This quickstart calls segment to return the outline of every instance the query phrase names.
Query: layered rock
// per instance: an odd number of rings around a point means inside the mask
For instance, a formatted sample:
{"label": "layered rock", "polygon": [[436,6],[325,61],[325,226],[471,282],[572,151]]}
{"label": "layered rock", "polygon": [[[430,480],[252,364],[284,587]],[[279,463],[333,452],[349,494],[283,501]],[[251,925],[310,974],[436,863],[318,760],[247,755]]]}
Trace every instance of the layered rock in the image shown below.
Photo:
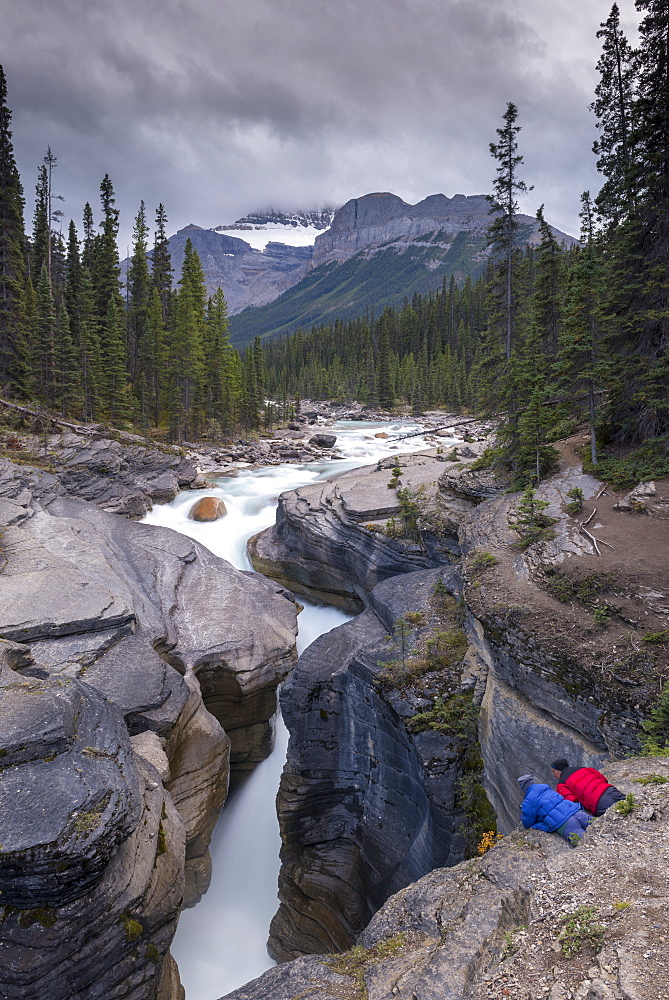
{"label": "layered rock", "polygon": [[15,495],[25,488],[34,496],[46,500],[54,496],[69,496],[90,501],[102,509],[134,518],[141,518],[155,503],[165,503],[175,498],[180,489],[204,486],[195,465],[181,449],[150,447],[144,439],[134,435],[117,432],[117,438],[111,438],[98,427],[82,427],[80,431],[69,431],[41,435],[21,434],[20,439],[28,461],[31,455],[38,464],[48,464],[52,472],[41,472],[0,459],[0,496]]}
{"label": "layered rock", "polygon": [[[587,500],[600,491],[601,483],[571,468],[541,485],[539,494],[551,504],[547,511],[554,519],[548,538],[522,552],[517,548],[518,534],[511,526],[518,497],[505,496],[483,502],[464,520],[461,534],[466,572],[465,598],[469,609],[468,632],[472,645],[471,670],[484,690],[479,730],[485,765],[485,784],[504,832],[516,826],[520,796],[511,779],[528,772],[547,775],[547,764],[558,755],[594,767],[606,756],[618,757],[638,750],[637,732],[641,707],[654,701],[652,663],[641,660],[625,637],[631,626],[621,619],[618,639],[611,641],[593,622],[589,611],[567,596],[564,604],[544,588],[551,572],[570,570],[596,587],[601,574],[606,574],[607,560],[595,554],[591,540],[579,530],[579,521],[565,514],[568,490],[579,487]],[[492,565],[480,572],[471,569],[481,552]],[[623,591],[626,585],[617,572],[614,580]],[[627,561],[625,555],[607,558]]]}
{"label": "layered rock", "polygon": [[[321,639],[307,654],[282,696],[292,742],[279,800],[283,839],[280,908],[272,927],[271,948],[280,959],[319,948],[345,948],[381,901],[386,888],[409,882],[413,860],[428,867],[442,862],[408,845],[417,798],[403,804],[397,819],[393,808],[403,793],[383,769],[385,760],[393,760],[416,794],[436,799],[425,776],[429,740],[443,739],[443,732],[424,732],[425,747],[407,733],[402,720],[422,707],[411,695],[382,692],[376,671],[388,657],[380,642],[379,619],[387,629],[401,613],[426,610],[425,595],[416,583],[424,574],[411,572],[412,549],[396,550],[384,564],[386,537],[365,548],[368,527],[357,518],[390,517],[394,495],[385,484],[393,459],[282,498],[277,528],[254,541],[254,555],[269,573],[278,571],[298,589],[342,598],[347,573],[355,581],[346,598],[357,594],[369,609],[354,622]],[[560,754],[584,766],[637,749],[638,716],[652,704],[661,667],[629,641],[629,630],[643,613],[648,628],[662,629],[666,613],[636,578],[627,584],[618,578],[628,558],[619,534],[603,573],[591,538],[567,512],[568,492],[578,487],[586,499],[585,520],[602,485],[572,467],[543,483],[539,494],[549,501],[553,523],[540,541],[521,549],[514,514],[518,498],[488,470],[471,470],[463,463],[440,464],[436,457],[413,456],[424,486],[417,523],[422,555],[443,564],[450,553],[462,552],[462,562],[449,566],[449,589],[456,591],[462,573],[469,645],[459,683],[480,704],[479,731],[485,766],[485,786],[504,833],[517,827],[520,794],[514,778],[529,771],[548,778],[548,763]],[[613,604],[606,613],[618,618],[612,652],[604,632],[593,626],[590,604],[579,608],[576,595],[614,586],[633,608]],[[554,573],[575,572],[571,601],[553,580]],[[419,779],[405,756],[412,741],[424,772]],[[377,774],[390,790],[379,807],[375,798]],[[449,781],[448,754],[441,745],[440,776]],[[387,845],[380,825],[388,819],[397,839]],[[402,486],[410,483],[411,464],[403,457]],[[424,827],[426,847],[435,828],[433,817]],[[276,983],[293,985],[287,973],[276,973]],[[405,603],[392,600],[395,586]],[[450,781],[458,772],[451,758]],[[630,648],[626,661],[616,651]],[[594,531],[605,527],[591,519]],[[614,496],[606,502],[616,511]]]}
{"label": "layered rock", "polygon": [[286,764],[277,801],[283,842],[279,892],[281,906],[272,923],[269,949],[279,961],[307,952],[348,948],[387,896],[436,866],[458,861],[463,855],[462,818],[455,803],[460,764],[458,741],[437,731],[410,736],[402,720],[427,702],[410,695],[384,691],[378,684],[384,661],[392,654],[387,641],[393,622],[404,613],[426,605],[440,572],[433,570],[398,576],[377,586],[371,596],[373,609],[318,639],[302,655],[281,696],[283,715],[291,734]]}
{"label": "layered rock", "polygon": [[[427,233],[438,233],[453,240],[458,233],[485,233],[490,225],[490,205],[485,195],[466,196],[458,194],[450,198],[442,194],[431,195],[415,205],[411,205],[391,193],[373,193],[349,201],[335,213],[331,226],[327,231],[316,237],[312,267],[333,262],[341,263],[361,250],[399,240],[409,241]],[[537,220],[523,215],[517,217],[519,224],[528,226],[530,242],[535,242],[538,234]],[[552,230],[558,241],[571,246],[576,240],[557,230]]]}
{"label": "layered rock", "polygon": [[[666,981],[665,953],[661,945],[669,930],[664,877],[658,878],[658,859],[666,856],[669,840],[669,767],[664,758],[607,763],[606,772],[619,788],[634,795],[637,807],[626,817],[611,810],[593,823],[576,851],[555,835],[526,830],[506,837],[483,857],[449,868],[436,870],[391,897],[358,939],[359,948],[345,955],[314,956],[283,964],[229,995],[223,1000],[283,1000],[287,997],[307,996],[320,1000],[366,997],[370,1000],[478,1000],[506,996],[529,1000],[542,996],[557,1000],[572,998],[657,1000]],[[581,942],[565,939],[567,917],[584,907],[592,909],[581,920]],[[654,775],[660,783],[640,784]]]}
{"label": "layered rock", "polygon": [[393,519],[400,523],[401,507],[397,492],[390,485],[395,460],[403,470],[402,486],[414,491],[433,483],[444,470],[443,455],[407,455],[383,460],[376,466],[345,473],[326,482],[313,484],[281,495],[275,525],[249,541],[249,554],[255,570],[316,601],[323,601],[354,611],[360,610],[374,586],[389,577],[439,565],[458,553],[457,531],[440,531],[438,539],[432,535],[428,526],[418,539],[395,537],[384,530],[388,520]]}
{"label": "layered rock", "polygon": [[134,754],[120,712],[89,685],[69,677],[27,678],[11,670],[6,662],[17,662],[16,650],[5,648],[0,678],[0,708],[2,739],[0,760],[0,889],[4,906],[0,914],[0,993],[8,1000],[87,1000],[98,997],[138,1000],[154,996],[163,959],[176,925],[183,894],[185,838],[182,820],[162,786],[157,771]]}
{"label": "layered rock", "polygon": [[[48,939],[58,941],[63,926],[72,939],[82,941],[82,963],[87,962],[86,942],[96,934],[76,930],[76,921],[92,919],[107,929],[109,941],[101,951],[100,992],[95,992],[93,967],[87,992],[52,992],[53,997],[149,999],[172,934],[184,891],[184,870],[187,866],[187,902],[195,901],[208,884],[208,842],[228,788],[230,740],[220,723],[232,732],[238,766],[249,767],[267,753],[277,685],[295,661],[296,606],[276,584],[239,572],[195,542],[167,529],[138,524],[64,495],[58,477],[6,465],[0,487],[0,516],[4,565],[0,581],[0,632],[25,696],[34,689],[44,693],[33,697],[35,751],[28,752],[19,736],[7,750],[8,760],[25,768],[56,768],[50,823],[63,819],[54,847],[60,896],[53,896],[55,906],[75,907]],[[125,739],[123,776],[139,787],[132,760],[150,769],[154,792],[162,779],[172,794],[155,793],[150,809],[157,810],[156,828],[169,816],[174,840],[181,843],[178,861],[171,861],[170,887],[158,886],[152,873],[155,846],[149,864],[145,836],[158,837],[140,818],[142,789],[125,794],[111,782],[114,771],[108,746],[97,746],[90,706],[113,705]],[[98,756],[111,771],[102,784],[78,775],[78,763],[66,764],[67,727],[48,724],[53,700],[63,710],[83,689],[91,694],[65,712],[88,741],[81,752],[99,767]],[[57,839],[71,835],[68,819],[77,811],[80,826],[100,820],[94,829],[104,833],[78,867],[91,873],[88,884]],[[141,974],[130,974],[127,959],[138,969],[135,921],[157,932],[145,939],[148,964]],[[63,973],[52,944],[36,965],[45,984]],[[31,866],[14,850],[16,878],[38,879],[41,863]],[[89,911],[68,890],[70,879],[90,894]],[[38,744],[37,734],[44,728],[59,755],[51,762],[52,748]],[[107,963],[118,968],[117,985],[106,992]],[[33,909],[41,904],[15,890],[16,905]],[[21,712],[13,702],[7,716],[27,732]],[[42,808],[37,795],[26,828],[40,830],[34,810]],[[2,813],[7,822],[20,823],[12,800]],[[20,950],[8,952],[11,971],[23,961]],[[78,804],[77,789],[84,778],[89,797]],[[76,962],[77,948],[67,946],[63,961]],[[115,932],[97,914],[108,910]],[[24,770],[16,786],[30,790]],[[8,997],[34,995],[18,990]],[[129,948],[121,945],[127,930]]]}

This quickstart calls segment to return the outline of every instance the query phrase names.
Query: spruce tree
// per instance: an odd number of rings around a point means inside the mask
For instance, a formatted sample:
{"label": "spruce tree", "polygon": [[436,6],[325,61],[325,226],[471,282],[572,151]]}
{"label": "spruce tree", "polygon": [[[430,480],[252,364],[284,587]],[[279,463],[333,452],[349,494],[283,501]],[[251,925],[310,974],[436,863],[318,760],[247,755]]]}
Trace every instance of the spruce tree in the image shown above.
{"label": "spruce tree", "polygon": [[139,385],[143,381],[147,387],[153,380],[151,346],[147,332],[150,289],[150,278],[148,260],[148,230],[144,203],[142,200],[135,220],[133,234],[133,248],[126,279],[128,288],[127,317],[129,368],[130,377]]}
{"label": "spruce tree", "polygon": [[625,213],[634,209],[633,150],[631,140],[634,106],[634,70],[633,51],[621,28],[618,4],[614,2],[608,20],[602,24],[596,36],[602,39],[602,54],[597,65],[600,78],[595,91],[596,98],[591,107],[596,116],[599,135],[592,148],[598,158],[597,167],[607,178],[597,197],[597,209],[606,218],[619,221]]}
{"label": "spruce tree", "polygon": [[496,176],[493,182],[493,192],[488,198],[491,213],[496,216],[488,231],[488,244],[494,255],[502,264],[505,290],[504,294],[505,332],[504,351],[506,359],[510,359],[513,345],[513,263],[516,250],[518,224],[516,218],[518,210],[517,196],[532,189],[517,175],[524,158],[518,152],[517,136],[522,127],[516,124],[519,110],[510,101],[503,117],[504,127],[497,129],[498,143],[490,143],[490,153],[497,162]]}
{"label": "spruce tree", "polygon": [[150,346],[151,366],[151,376],[148,382],[148,404],[151,409],[153,422],[156,428],[160,425],[161,402],[166,371],[166,329],[163,317],[163,309],[158,289],[152,288],[147,318],[147,341]]}
{"label": "spruce tree", "polygon": [[44,163],[38,169],[38,178],[35,190],[36,196],[33,217],[33,233],[30,260],[30,272],[36,284],[39,280],[43,266],[47,267],[47,273],[51,281],[50,255],[48,250],[50,243],[50,225],[48,219],[48,180],[47,169]]}
{"label": "spruce tree", "polygon": [[557,353],[558,341],[561,329],[563,309],[563,287],[564,255],[551,228],[546,221],[541,206],[537,211],[537,219],[539,223],[540,242],[536,251],[533,300],[534,320],[542,336],[545,351],[553,356]]}
{"label": "spruce tree", "polygon": [[111,424],[118,425],[127,422],[132,415],[132,409],[127,372],[127,352],[123,308],[117,295],[110,294],[102,333],[103,345],[101,364],[101,384],[99,393],[102,403],[103,411]]}
{"label": "spruce tree", "polygon": [[184,259],[170,345],[170,372],[174,387],[170,393],[173,436],[180,442],[197,432],[203,418],[204,400],[203,396],[206,289],[201,263],[189,238],[185,245]]}
{"label": "spruce tree", "polygon": [[100,190],[103,218],[100,224],[101,232],[95,236],[93,246],[93,260],[91,270],[96,297],[96,305],[100,322],[105,325],[107,321],[110,297],[114,297],[118,306],[122,309],[122,300],[120,294],[120,267],[117,242],[119,224],[118,219],[119,213],[115,206],[115,193],[110,179],[107,173],[101,182]]}
{"label": "spruce tree", "polygon": [[171,259],[166,231],[167,218],[164,206],[161,203],[156,211],[155,220],[154,245],[152,255],[152,273],[151,278],[153,287],[157,290],[160,298],[163,315],[163,323],[167,323],[172,289],[172,272]]}
{"label": "spruce tree", "polygon": [[390,343],[388,325],[388,311],[384,311],[379,323],[379,336],[376,366],[377,374],[377,395],[379,406],[384,409],[391,409],[394,404],[394,398],[391,368]]}
{"label": "spruce tree", "polygon": [[53,406],[56,392],[55,346],[56,340],[56,314],[51,285],[45,260],[43,264],[37,289],[35,339],[34,344],[34,365],[36,388],[40,402],[47,406]]}
{"label": "spruce tree", "polygon": [[26,314],[26,281],[27,277],[24,253],[25,239],[23,213],[24,206],[23,189],[14,156],[11,127],[12,114],[7,105],[7,83],[2,66],[0,66],[0,390],[5,393],[17,392],[22,395],[26,392],[25,369],[15,363],[17,352],[27,341],[28,333]]}
{"label": "spruce tree", "polygon": [[589,192],[584,192],[581,199],[581,248],[574,254],[567,290],[565,324],[561,334],[556,365],[556,384],[571,402],[571,412],[579,417],[581,411],[580,398],[583,393],[587,393],[591,446],[591,462],[596,465],[598,460],[596,434],[596,386],[604,368],[599,345],[603,303],[602,287],[604,278],[601,236],[596,230],[594,212]]}

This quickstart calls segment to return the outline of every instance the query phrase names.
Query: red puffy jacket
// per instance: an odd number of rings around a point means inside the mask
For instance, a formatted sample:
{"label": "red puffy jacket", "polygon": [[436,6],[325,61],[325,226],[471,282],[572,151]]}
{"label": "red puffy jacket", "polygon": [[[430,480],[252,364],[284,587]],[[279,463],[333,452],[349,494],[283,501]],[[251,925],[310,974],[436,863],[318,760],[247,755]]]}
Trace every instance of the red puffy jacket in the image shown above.
{"label": "red puffy jacket", "polygon": [[585,810],[595,815],[600,798],[608,788],[613,787],[601,772],[593,768],[583,767],[575,769],[566,769],[562,772],[561,781],[557,786],[556,791],[570,801],[576,801],[581,803]]}

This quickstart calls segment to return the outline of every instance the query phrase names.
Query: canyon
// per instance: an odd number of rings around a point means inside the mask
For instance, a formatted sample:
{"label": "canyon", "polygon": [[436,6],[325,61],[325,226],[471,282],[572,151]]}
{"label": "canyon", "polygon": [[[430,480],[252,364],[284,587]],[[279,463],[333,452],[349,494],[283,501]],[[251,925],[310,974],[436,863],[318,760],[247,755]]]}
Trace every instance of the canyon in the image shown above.
{"label": "canyon", "polygon": [[[646,998],[642,965],[661,974],[661,958],[644,928],[652,915],[662,934],[664,885],[651,868],[669,842],[663,760],[623,759],[638,750],[637,729],[655,701],[666,658],[664,648],[643,647],[632,621],[654,635],[667,627],[669,585],[663,565],[666,483],[656,483],[642,523],[635,507],[580,470],[571,442],[564,445],[562,468],[539,487],[554,519],[553,534],[521,551],[513,519],[518,495],[484,463],[490,428],[478,424],[465,441],[446,436],[402,446],[362,469],[320,464],[303,485],[279,495],[276,523],[252,537],[248,549],[257,574],[240,572],[195,537],[136,520],[156,501],[192,506],[203,479],[193,457],[135,441],[63,432],[48,440],[49,469],[3,459],[0,474],[1,621],[0,887],[3,894],[0,985],[7,998],[56,997],[176,1000],[183,995],[169,948],[183,900],[194,904],[210,882],[208,845],[232,774],[248,774],[270,751],[277,685],[290,738],[278,799],[281,840],[280,905],[270,931],[270,951],[282,964],[227,995],[235,1000],[285,1000],[286,996],[490,998],[513,982],[516,996]],[[578,850],[537,831],[518,833],[518,775],[533,770],[542,780],[555,753],[600,767],[638,802],[629,816],[608,814],[593,825]],[[567,963],[557,954],[563,913],[584,903],[598,907],[607,932],[600,958]],[[357,617],[316,639],[295,663],[296,597],[338,606]],[[566,507],[567,493],[578,485],[586,512],[597,508],[593,531],[614,546],[597,552]],[[610,894],[579,881],[588,867],[606,879],[611,869],[624,907],[616,911]],[[603,628],[591,621],[604,576],[611,621]],[[503,839],[480,858],[475,841],[496,822]],[[229,502],[222,522],[190,525],[189,532],[207,532],[236,514]],[[397,483],[414,498],[418,509],[408,512]],[[531,992],[535,965],[543,976],[541,991]],[[305,421],[295,447],[315,432]]]}

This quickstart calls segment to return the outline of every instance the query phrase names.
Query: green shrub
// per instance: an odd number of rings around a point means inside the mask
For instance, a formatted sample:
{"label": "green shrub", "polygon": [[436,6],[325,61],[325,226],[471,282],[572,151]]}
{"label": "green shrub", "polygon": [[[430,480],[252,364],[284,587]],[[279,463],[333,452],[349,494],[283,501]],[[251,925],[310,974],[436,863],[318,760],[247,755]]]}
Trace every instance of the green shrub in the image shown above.
{"label": "green shrub", "polygon": [[119,918],[124,928],[127,943],[134,943],[142,934],[144,929],[142,924],[128,915],[126,914]]}
{"label": "green shrub", "polygon": [[608,483],[615,489],[631,488],[642,482],[669,476],[669,437],[648,439],[641,447],[622,458],[603,456],[595,467],[591,462],[589,448],[583,450],[583,471],[595,474],[597,478]]}
{"label": "green shrub", "polygon": [[615,803],[614,808],[615,812],[622,816],[629,815],[634,809],[636,805],[636,801],[634,796],[632,793],[628,793],[625,798]]}
{"label": "green shrub", "polygon": [[468,560],[468,569],[473,573],[478,575],[493,567],[498,564],[499,560],[492,554],[486,551],[479,551]]}
{"label": "green shrub", "polygon": [[514,515],[509,521],[511,527],[518,532],[520,538],[515,547],[522,550],[539,541],[548,540],[554,537],[554,532],[549,526],[555,523],[555,519],[544,513],[551,504],[547,501],[540,499],[532,486],[528,486],[525,490],[515,506]]}
{"label": "green shrub", "polygon": [[634,783],[638,783],[645,786],[652,784],[660,785],[662,784],[669,783],[669,779],[656,773],[649,773],[651,774],[635,779],[633,779]]}
{"label": "green shrub", "polygon": [[412,734],[432,730],[460,737],[466,737],[476,733],[479,710],[479,706],[474,704],[470,693],[455,693],[445,699],[441,697],[437,698],[431,708],[417,714],[407,721],[407,727]]}
{"label": "green shrub", "polygon": [[596,607],[592,613],[593,622],[597,625],[603,626],[609,623],[610,619],[609,610],[605,607]]}
{"label": "green shrub", "polygon": [[669,682],[663,686],[657,705],[652,710],[649,718],[642,723],[641,727],[642,731],[638,736],[643,749],[643,756],[669,756]]}
{"label": "green shrub", "polygon": [[495,448],[486,448],[483,452],[480,457],[475,460],[470,464],[469,469],[474,470],[483,470],[488,469],[494,466],[502,466],[505,456],[505,449],[501,447]]}
{"label": "green shrub", "polygon": [[558,938],[563,954],[566,958],[572,958],[576,955],[585,947],[591,949],[596,955],[604,945],[604,926],[597,921],[598,911],[596,907],[581,905],[573,913],[565,915],[560,919],[565,925]]}
{"label": "green shrub", "polygon": [[584,495],[581,489],[577,487],[573,487],[567,494],[569,501],[566,505],[566,510],[570,515],[574,515],[583,510]]}
{"label": "green shrub", "polygon": [[665,630],[659,632],[651,633],[647,633],[641,637],[643,641],[652,644],[657,645],[669,642],[669,630]]}
{"label": "green shrub", "polygon": [[550,442],[558,441],[571,436],[576,430],[578,426],[578,422],[572,418],[567,418],[557,422],[554,426],[546,435],[546,439]]}

